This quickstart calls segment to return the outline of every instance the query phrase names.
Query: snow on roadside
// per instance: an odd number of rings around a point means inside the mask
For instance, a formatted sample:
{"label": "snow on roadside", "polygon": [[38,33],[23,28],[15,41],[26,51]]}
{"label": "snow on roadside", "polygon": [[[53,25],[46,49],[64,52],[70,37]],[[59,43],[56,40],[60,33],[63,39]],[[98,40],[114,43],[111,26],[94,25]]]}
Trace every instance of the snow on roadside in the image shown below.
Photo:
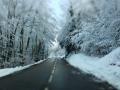
{"label": "snow on roadside", "polygon": [[98,78],[104,81],[106,81],[115,87],[119,89],[117,90],[120,90],[120,48],[117,48],[117,49],[113,51],[109,54],[102,58],[93,57],[87,56],[85,55],[80,53],[78,54],[71,55],[71,56],[67,58],[67,61],[73,66],[77,68],[78,68],[86,73],[92,74]]}
{"label": "snow on roadside", "polygon": [[23,70],[28,68],[34,65],[42,63],[42,62],[46,60],[40,60],[42,61],[36,62],[36,63],[24,66],[14,67],[16,68],[10,68],[0,69],[0,77],[2,77],[15,73],[15,72]]}

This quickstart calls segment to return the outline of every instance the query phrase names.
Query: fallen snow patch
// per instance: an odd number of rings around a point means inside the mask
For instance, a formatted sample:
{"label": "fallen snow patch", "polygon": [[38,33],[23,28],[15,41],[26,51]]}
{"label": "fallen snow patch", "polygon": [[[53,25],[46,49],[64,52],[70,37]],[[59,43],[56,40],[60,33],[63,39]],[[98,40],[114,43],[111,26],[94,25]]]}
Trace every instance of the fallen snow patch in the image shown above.
{"label": "fallen snow patch", "polygon": [[36,63],[24,66],[14,67],[16,68],[10,68],[0,69],[0,77],[6,76],[16,72],[22,70],[26,69],[34,65],[42,63],[42,62],[46,60],[42,60],[38,62],[36,62]]}
{"label": "fallen snow patch", "polygon": [[106,81],[111,84],[115,87],[119,89],[120,90],[120,48],[117,48],[117,49],[113,51],[109,54],[102,58],[93,57],[87,56],[83,54],[79,53],[81,54],[76,54],[72,55],[68,58],[67,59],[68,62],[75,67],[78,68],[86,73],[92,74],[96,76],[98,78],[104,81]]}

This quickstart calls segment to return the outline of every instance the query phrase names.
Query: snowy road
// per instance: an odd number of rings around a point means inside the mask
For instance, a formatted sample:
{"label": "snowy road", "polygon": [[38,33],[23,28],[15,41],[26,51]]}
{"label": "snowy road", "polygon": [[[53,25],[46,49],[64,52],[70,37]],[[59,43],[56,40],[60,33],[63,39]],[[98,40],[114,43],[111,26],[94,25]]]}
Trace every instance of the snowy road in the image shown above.
{"label": "snowy road", "polygon": [[101,82],[97,82],[91,78],[93,77],[92,76],[84,74],[80,72],[76,69],[72,67],[66,62],[63,60],[48,60],[42,63],[31,67],[27,69],[16,73],[5,77],[0,79],[0,90],[116,90],[106,83]]}

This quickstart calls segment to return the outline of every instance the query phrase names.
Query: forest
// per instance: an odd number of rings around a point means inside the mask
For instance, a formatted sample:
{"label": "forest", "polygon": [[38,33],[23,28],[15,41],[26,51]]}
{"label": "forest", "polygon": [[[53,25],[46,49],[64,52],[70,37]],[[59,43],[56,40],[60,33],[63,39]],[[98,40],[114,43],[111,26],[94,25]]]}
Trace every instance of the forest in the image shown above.
{"label": "forest", "polygon": [[[0,79],[0,90],[79,90],[120,90],[120,5],[120,0],[0,0]],[[6,77],[7,78],[1,78]]]}
{"label": "forest", "polygon": [[44,2],[41,0],[40,1],[35,3],[34,1],[28,0],[0,0],[0,11],[1,9],[0,16],[0,68],[11,67],[22,65],[22,66],[28,64],[33,63],[40,60],[40,59],[44,59],[47,58],[48,54],[48,50],[51,45],[52,45],[52,41],[54,41],[56,31],[54,29],[58,27],[53,24],[58,22],[57,21],[56,18],[52,16],[53,11],[49,12],[52,9],[45,6],[48,4],[48,1]]}
{"label": "forest", "polygon": [[66,55],[68,55],[72,53],[84,53],[87,55],[92,56],[96,56],[101,57],[108,54],[109,53],[113,50],[120,46],[120,9],[119,5],[120,1],[118,0],[72,0],[70,6],[68,10],[66,22],[67,22],[64,26],[58,39],[58,40],[60,43],[61,47],[66,49]]}

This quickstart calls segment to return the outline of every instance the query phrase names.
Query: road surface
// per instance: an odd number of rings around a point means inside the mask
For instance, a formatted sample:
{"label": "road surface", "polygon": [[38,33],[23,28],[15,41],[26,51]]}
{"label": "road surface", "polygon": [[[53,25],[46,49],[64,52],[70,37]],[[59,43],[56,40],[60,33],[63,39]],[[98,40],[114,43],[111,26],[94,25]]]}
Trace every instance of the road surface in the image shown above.
{"label": "road surface", "polygon": [[21,71],[18,72],[0,79],[0,90],[116,90],[116,89],[104,82],[102,82],[95,80],[96,79],[89,75],[87,75],[85,74],[76,69],[69,65],[66,61],[62,60],[61,60],[55,59],[57,60],[48,60],[42,63],[31,67],[31,68]]}

